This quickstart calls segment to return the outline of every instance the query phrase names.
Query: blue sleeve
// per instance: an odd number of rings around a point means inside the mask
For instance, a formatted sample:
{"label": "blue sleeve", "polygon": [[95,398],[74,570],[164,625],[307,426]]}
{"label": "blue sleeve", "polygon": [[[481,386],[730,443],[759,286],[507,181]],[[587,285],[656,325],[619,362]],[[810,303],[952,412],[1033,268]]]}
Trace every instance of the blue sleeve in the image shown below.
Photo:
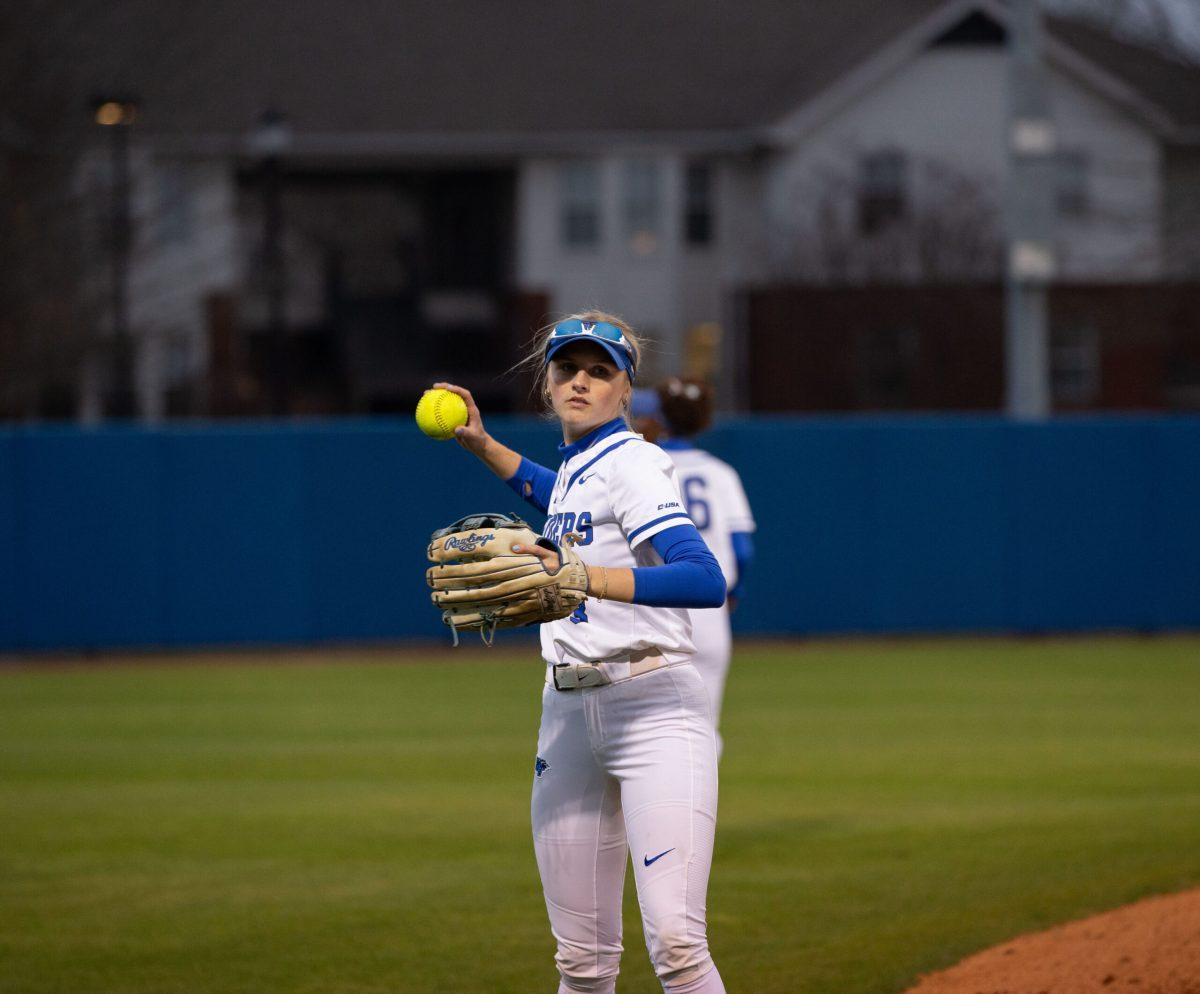
{"label": "blue sleeve", "polygon": [[745,579],[754,559],[754,547],[751,533],[745,532],[732,532],[730,536],[737,567],[737,578],[733,588],[729,590],[729,597],[734,598],[740,598],[744,592]]}
{"label": "blue sleeve", "polygon": [[504,482],[522,498],[542,512],[547,511],[556,477],[555,473],[546,468],[523,457],[515,474]]}
{"label": "blue sleeve", "polygon": [[633,603],[659,607],[707,608],[719,607],[725,603],[726,584],[717,561],[693,525],[685,524],[665,529],[653,536],[650,541],[665,563],[660,566],[633,568],[634,586]]}

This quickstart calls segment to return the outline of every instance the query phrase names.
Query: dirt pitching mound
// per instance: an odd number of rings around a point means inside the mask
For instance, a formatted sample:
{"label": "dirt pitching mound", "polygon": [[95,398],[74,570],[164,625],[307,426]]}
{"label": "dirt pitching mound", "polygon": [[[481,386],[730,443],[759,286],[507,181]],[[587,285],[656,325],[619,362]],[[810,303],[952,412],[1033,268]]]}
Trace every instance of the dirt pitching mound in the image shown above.
{"label": "dirt pitching mound", "polygon": [[1056,926],[1048,931],[1020,937],[975,955],[942,972],[924,976],[907,994],[1148,994],[1200,994],[1200,889],[1179,894],[1151,898],[1087,919]]}

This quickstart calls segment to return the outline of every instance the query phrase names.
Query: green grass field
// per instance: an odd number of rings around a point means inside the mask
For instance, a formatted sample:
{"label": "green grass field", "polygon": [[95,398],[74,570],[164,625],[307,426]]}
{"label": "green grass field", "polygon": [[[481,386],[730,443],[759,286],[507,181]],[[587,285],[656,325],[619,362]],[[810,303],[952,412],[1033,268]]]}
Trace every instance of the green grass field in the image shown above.
{"label": "green grass field", "polygon": [[[267,993],[271,992],[553,992],[552,949],[528,834],[528,804],[541,685],[535,659],[445,651],[388,655],[199,657],[222,666],[141,659],[132,665],[0,667],[0,992]],[[709,898],[711,943],[731,993],[886,994],[903,990],[915,976],[1017,933],[1200,882],[1200,638],[1153,640],[857,642],[740,648],[728,690],[717,850]],[[654,992],[630,881],[622,994]]]}

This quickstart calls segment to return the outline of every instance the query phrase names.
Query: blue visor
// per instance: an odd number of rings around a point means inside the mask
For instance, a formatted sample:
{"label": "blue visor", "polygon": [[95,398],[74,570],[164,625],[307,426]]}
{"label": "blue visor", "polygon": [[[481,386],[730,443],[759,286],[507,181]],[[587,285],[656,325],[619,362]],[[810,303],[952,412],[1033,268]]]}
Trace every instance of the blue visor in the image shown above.
{"label": "blue visor", "polygon": [[631,416],[635,418],[661,418],[661,405],[657,391],[647,388],[633,389],[630,410]]}
{"label": "blue visor", "polygon": [[580,341],[590,341],[602,347],[609,355],[617,366],[627,373],[632,382],[635,377],[635,364],[633,347],[619,327],[607,322],[585,322],[578,319],[571,319],[556,325],[547,342],[545,360],[547,364],[559,350],[569,344]]}

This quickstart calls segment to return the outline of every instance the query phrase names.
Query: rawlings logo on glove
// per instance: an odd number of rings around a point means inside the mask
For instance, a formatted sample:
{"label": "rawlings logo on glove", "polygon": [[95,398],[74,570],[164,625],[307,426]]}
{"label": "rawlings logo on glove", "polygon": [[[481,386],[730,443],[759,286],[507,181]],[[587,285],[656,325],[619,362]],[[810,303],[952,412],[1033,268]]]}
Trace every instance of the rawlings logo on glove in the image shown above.
{"label": "rawlings logo on glove", "polygon": [[[443,621],[451,628],[456,646],[459,630],[478,630],[484,643],[490,645],[496,629],[529,625],[566,618],[586,599],[587,569],[567,539],[560,545],[537,535],[523,519],[503,514],[473,514],[433,533],[426,557],[436,565],[426,570],[427,581],[433,589],[431,600],[442,612]],[[561,567],[551,574],[537,556],[513,552],[513,546],[536,545],[558,552]]]}
{"label": "rawlings logo on glove", "polygon": [[470,553],[491,541],[495,538],[495,534],[477,535],[472,532],[464,538],[457,536],[453,536],[445,540],[443,548],[446,551],[454,550],[463,553]]}

